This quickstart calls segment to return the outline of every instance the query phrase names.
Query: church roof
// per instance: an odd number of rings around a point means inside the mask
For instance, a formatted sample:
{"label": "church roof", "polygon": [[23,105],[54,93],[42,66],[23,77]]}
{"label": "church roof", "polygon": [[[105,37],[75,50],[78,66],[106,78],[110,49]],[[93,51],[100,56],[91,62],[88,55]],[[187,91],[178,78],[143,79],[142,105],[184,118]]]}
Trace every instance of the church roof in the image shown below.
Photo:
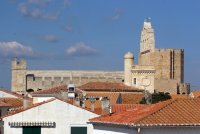
{"label": "church roof", "polygon": [[137,126],[143,127],[147,127],[152,126],[150,127],[157,126],[200,126],[200,99],[178,99],[176,100],[172,99],[166,101],[155,104],[144,106],[146,107],[136,107],[132,109],[129,109],[125,111],[118,113],[114,113],[110,116],[111,115],[106,115],[98,117],[91,119],[91,123],[103,124],[120,125],[132,127]]}

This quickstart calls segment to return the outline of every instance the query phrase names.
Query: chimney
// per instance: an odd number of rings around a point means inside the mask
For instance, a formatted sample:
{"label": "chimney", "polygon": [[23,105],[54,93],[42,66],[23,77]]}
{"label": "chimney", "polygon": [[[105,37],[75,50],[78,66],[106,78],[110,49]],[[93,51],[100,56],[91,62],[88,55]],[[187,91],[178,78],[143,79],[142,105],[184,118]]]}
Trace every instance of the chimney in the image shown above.
{"label": "chimney", "polygon": [[75,98],[74,101],[74,105],[79,106],[81,106],[80,101],[80,99],[79,98]]}
{"label": "chimney", "polygon": [[66,100],[68,100],[68,96],[67,91],[63,91],[63,89],[60,93],[60,95],[61,99]]}
{"label": "chimney", "polygon": [[31,104],[31,103],[28,97],[27,98],[27,94],[23,99],[23,107],[24,109],[28,108]]}
{"label": "chimney", "polygon": [[108,98],[106,97],[102,97],[100,98],[101,102],[102,113],[101,114],[103,115],[111,113],[108,111],[110,111],[109,106],[110,106],[110,102]]}
{"label": "chimney", "polygon": [[108,98],[106,97],[104,97],[99,100],[101,100],[101,104],[102,110],[109,107],[110,103]]}
{"label": "chimney", "polygon": [[95,109],[95,100],[91,100],[90,103],[91,112],[92,111],[96,110]]}

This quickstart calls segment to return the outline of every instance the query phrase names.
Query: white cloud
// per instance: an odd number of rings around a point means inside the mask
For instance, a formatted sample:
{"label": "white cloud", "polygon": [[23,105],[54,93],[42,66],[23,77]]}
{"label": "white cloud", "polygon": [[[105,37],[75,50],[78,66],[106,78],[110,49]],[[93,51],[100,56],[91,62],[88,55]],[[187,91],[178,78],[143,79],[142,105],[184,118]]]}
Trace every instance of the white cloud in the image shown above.
{"label": "white cloud", "polygon": [[110,18],[112,19],[110,20],[116,21],[114,20],[119,20],[120,16],[120,14],[116,14]]}
{"label": "white cloud", "polygon": [[64,5],[65,6],[69,6],[70,4],[70,0],[65,0],[63,1]]}
{"label": "white cloud", "polygon": [[67,25],[65,26],[64,27],[65,31],[70,32],[74,31],[73,30],[71,26]]}
{"label": "white cloud", "polygon": [[52,0],[29,0],[27,1],[31,4],[34,4],[40,6],[45,6],[52,2]]}
{"label": "white cloud", "polygon": [[35,8],[30,8],[28,3],[20,3],[18,7],[18,9],[22,15],[29,17],[35,18],[38,19],[43,19],[52,20],[56,20],[58,16],[58,13],[52,12],[54,13],[49,13],[44,11],[43,8],[39,8],[38,6],[38,8],[34,7]]}
{"label": "white cloud", "polygon": [[85,42],[78,42],[80,43],[76,43],[76,44],[72,46],[67,49],[65,50],[67,51],[65,51],[67,55],[74,56],[86,56],[93,55],[97,54],[97,50],[93,48],[92,48],[84,43]]}
{"label": "white cloud", "polygon": [[24,15],[28,15],[29,13],[27,5],[24,3],[20,3],[22,4],[19,4],[18,8],[21,14]]}
{"label": "white cloud", "polygon": [[122,10],[118,9],[115,9],[114,12],[114,14],[111,18],[111,20],[116,21],[120,19],[122,15]]}
{"label": "white cloud", "polygon": [[42,38],[46,41],[52,43],[58,42],[59,40],[59,39],[56,35],[52,35],[48,34],[50,35],[46,35]]}
{"label": "white cloud", "polygon": [[33,56],[33,51],[31,47],[27,46],[25,46],[15,41],[11,42],[0,42],[0,56],[5,57],[12,57],[16,56],[14,57],[29,56]]}

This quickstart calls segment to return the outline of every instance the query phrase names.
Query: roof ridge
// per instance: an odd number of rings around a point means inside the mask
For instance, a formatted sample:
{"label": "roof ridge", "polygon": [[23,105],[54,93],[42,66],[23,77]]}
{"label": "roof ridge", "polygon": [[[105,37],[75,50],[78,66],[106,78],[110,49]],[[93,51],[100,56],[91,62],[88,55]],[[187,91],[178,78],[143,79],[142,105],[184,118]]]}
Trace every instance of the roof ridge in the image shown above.
{"label": "roof ridge", "polygon": [[98,115],[100,115],[94,112],[96,111],[92,111],[88,109],[74,104],[69,101],[56,97],[54,98],[56,99],[71,105],[85,110],[93,113]]}
{"label": "roof ridge", "polygon": [[12,91],[9,89],[0,88],[0,91],[7,93],[14,96],[18,98],[23,98],[24,96],[20,94],[16,94],[18,93]]}
{"label": "roof ridge", "polygon": [[55,98],[51,98],[53,99],[49,99],[49,100],[38,103],[34,104],[27,108],[18,110],[12,113],[9,113],[1,117],[0,118],[1,119],[5,118],[6,117],[14,115],[22,112],[36,107],[42,105],[53,101],[57,99]]}
{"label": "roof ridge", "polygon": [[62,87],[66,86],[66,84],[62,84],[64,85],[60,85],[53,87],[41,90],[31,93],[33,94],[37,94],[40,93],[38,94],[52,90],[55,90]]}
{"label": "roof ridge", "polygon": [[[136,123],[133,124],[140,124],[138,123],[145,119],[154,114],[162,110],[170,105],[174,102],[178,100],[179,99],[170,99],[172,100],[167,100],[170,102],[165,101],[167,102],[160,102],[163,103],[167,103],[165,105],[161,106],[162,107],[157,110],[155,110],[153,111],[141,118],[134,122]],[[156,105],[156,104],[155,103],[155,105]]]}

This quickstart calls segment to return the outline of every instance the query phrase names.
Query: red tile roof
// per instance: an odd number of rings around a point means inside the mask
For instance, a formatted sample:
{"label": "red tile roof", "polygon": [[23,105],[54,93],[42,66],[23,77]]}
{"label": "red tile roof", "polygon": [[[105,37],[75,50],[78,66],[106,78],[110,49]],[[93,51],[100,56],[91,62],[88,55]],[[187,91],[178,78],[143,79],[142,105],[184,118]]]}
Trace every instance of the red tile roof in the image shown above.
{"label": "red tile roof", "polygon": [[171,95],[170,95],[172,99],[179,99],[188,98],[190,97],[186,94],[182,95],[184,94],[173,94]]}
{"label": "red tile roof", "polygon": [[144,108],[148,106],[149,105],[139,104],[113,104],[115,105],[111,105],[112,109],[112,113],[116,113],[123,112],[129,110],[131,110],[137,108]]}
{"label": "red tile roof", "polygon": [[[116,92],[86,92],[86,96],[95,96],[104,97],[108,97],[110,99],[110,103],[112,104],[116,104],[118,98],[120,93]],[[87,104],[87,101],[86,102]]]}
{"label": "red tile roof", "polygon": [[191,97],[195,98],[199,98],[200,96],[200,90],[195,90],[190,93],[191,95]]}
{"label": "red tile roof", "polygon": [[[121,104],[139,104],[142,99],[145,96],[141,93],[129,92],[86,92],[86,96],[95,96],[104,97],[108,97],[109,101],[110,99],[110,104],[118,104],[120,103],[119,100],[121,95]],[[101,107],[101,101],[96,101],[95,103],[95,107]],[[89,100],[85,101],[85,107],[90,107],[90,101]]]}
{"label": "red tile roof", "polygon": [[123,100],[122,103],[125,104],[140,104],[140,100],[141,102],[144,96],[144,94],[142,93],[121,93],[122,99]]}
{"label": "red tile roof", "polygon": [[78,87],[80,89],[86,91],[100,91],[115,92],[140,92],[144,90],[141,90],[135,87],[127,86],[126,85],[122,83],[112,82],[90,82],[88,83],[87,83],[83,85]]}
{"label": "red tile roof", "polygon": [[10,107],[11,105],[4,102],[0,101],[0,107]]}
{"label": "red tile roof", "polygon": [[6,103],[8,105],[14,107],[18,107],[23,106],[23,100],[18,98],[10,98],[6,97],[8,98],[0,98],[0,102]]}
{"label": "red tile roof", "polygon": [[119,125],[138,126],[175,126],[173,125],[181,126],[200,125],[200,99],[178,99],[176,100],[172,99],[166,101],[155,104],[144,106],[146,107],[138,107],[124,111],[119,113],[115,113],[110,116],[108,115],[98,117],[90,120],[93,123],[117,124]]}
{"label": "red tile roof", "polygon": [[38,92],[33,92],[32,95],[46,94],[56,94],[61,92],[62,91],[66,91],[67,93],[67,85],[63,85],[59,86],[47,89],[36,91]]}

